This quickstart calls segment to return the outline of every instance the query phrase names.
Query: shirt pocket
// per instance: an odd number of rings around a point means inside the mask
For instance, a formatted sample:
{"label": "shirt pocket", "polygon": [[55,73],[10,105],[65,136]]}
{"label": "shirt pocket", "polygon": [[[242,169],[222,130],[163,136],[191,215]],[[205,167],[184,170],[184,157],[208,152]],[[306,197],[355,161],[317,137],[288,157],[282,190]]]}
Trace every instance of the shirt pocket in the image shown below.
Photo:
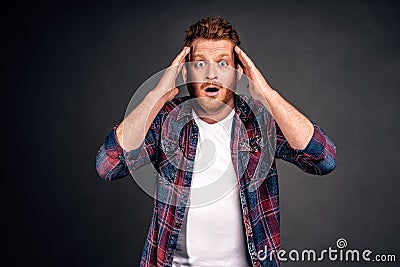
{"label": "shirt pocket", "polygon": [[238,154],[239,172],[242,174],[246,173],[246,184],[255,190],[268,176],[271,167],[274,160],[275,148],[275,139],[268,136],[264,136],[260,134],[257,134],[253,137],[245,138],[241,138],[238,143]]}

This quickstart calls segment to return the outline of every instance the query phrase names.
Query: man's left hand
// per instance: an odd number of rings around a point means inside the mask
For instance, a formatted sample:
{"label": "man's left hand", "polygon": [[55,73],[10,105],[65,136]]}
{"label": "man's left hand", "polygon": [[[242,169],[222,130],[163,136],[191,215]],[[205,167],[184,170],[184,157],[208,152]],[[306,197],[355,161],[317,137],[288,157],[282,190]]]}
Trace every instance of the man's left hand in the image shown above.
{"label": "man's left hand", "polygon": [[236,55],[237,54],[244,72],[247,77],[248,77],[249,81],[248,89],[252,97],[259,100],[265,104],[266,99],[268,99],[268,93],[271,93],[273,90],[269,85],[261,73],[250,58],[246,55],[244,51],[237,46],[235,48]]}

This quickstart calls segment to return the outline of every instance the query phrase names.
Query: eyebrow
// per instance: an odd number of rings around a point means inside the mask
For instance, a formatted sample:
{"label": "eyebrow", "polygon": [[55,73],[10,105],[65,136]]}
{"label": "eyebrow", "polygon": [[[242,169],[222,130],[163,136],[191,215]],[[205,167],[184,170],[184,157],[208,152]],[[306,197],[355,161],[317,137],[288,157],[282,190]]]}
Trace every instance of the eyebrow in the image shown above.
{"label": "eyebrow", "polygon": [[231,58],[232,57],[228,54],[220,54],[219,57],[222,57],[220,58],[225,57]]}
{"label": "eyebrow", "polygon": [[[195,54],[193,57],[193,59],[200,58],[207,58],[202,54]],[[231,56],[228,54],[225,53],[221,54],[218,56],[219,58],[228,57],[230,60]]]}
{"label": "eyebrow", "polygon": [[192,58],[204,58],[206,57],[202,54],[197,54],[192,56],[194,57]]}

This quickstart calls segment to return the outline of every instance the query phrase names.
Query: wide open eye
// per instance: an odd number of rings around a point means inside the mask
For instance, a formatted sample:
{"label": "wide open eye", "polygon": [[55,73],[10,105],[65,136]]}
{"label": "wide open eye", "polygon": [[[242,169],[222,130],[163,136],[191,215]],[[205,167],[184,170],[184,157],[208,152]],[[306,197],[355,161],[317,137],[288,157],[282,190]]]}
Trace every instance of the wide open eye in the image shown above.
{"label": "wide open eye", "polygon": [[203,61],[196,61],[195,64],[196,69],[197,68],[201,68],[205,67],[206,63]]}
{"label": "wide open eye", "polygon": [[229,64],[225,61],[220,61],[219,64],[221,67],[227,67],[228,65]]}

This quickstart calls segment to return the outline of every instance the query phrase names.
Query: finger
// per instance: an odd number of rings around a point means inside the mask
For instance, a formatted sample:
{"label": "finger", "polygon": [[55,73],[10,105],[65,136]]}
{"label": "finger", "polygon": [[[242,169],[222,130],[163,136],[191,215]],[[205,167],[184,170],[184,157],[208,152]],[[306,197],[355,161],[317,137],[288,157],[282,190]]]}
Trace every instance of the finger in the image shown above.
{"label": "finger", "polygon": [[180,52],[175,58],[172,62],[171,64],[166,70],[165,74],[170,73],[168,74],[173,73],[176,75],[180,70],[187,54],[189,53],[190,49],[190,47],[184,47]]}
{"label": "finger", "polygon": [[236,52],[238,56],[240,61],[241,61],[245,68],[251,68],[255,66],[253,62],[242,49],[237,46],[235,48],[235,52]]}
{"label": "finger", "polygon": [[[167,71],[168,72],[172,71],[174,74],[174,78],[175,80],[182,67],[182,63],[184,63],[186,56],[190,51],[190,47],[185,46],[181,51],[175,58],[172,63],[170,67]],[[177,68],[175,67],[178,66]]]}
{"label": "finger", "polygon": [[183,63],[187,54],[190,52],[190,47],[185,46],[182,50],[176,57],[173,61],[171,65],[171,66],[175,66]]}
{"label": "finger", "polygon": [[162,89],[163,88],[167,90],[173,89],[175,86],[175,81],[182,67],[182,63],[184,62],[186,56],[189,52],[190,51],[190,47],[184,47],[181,52],[177,55],[171,64],[165,71],[159,83]]}

